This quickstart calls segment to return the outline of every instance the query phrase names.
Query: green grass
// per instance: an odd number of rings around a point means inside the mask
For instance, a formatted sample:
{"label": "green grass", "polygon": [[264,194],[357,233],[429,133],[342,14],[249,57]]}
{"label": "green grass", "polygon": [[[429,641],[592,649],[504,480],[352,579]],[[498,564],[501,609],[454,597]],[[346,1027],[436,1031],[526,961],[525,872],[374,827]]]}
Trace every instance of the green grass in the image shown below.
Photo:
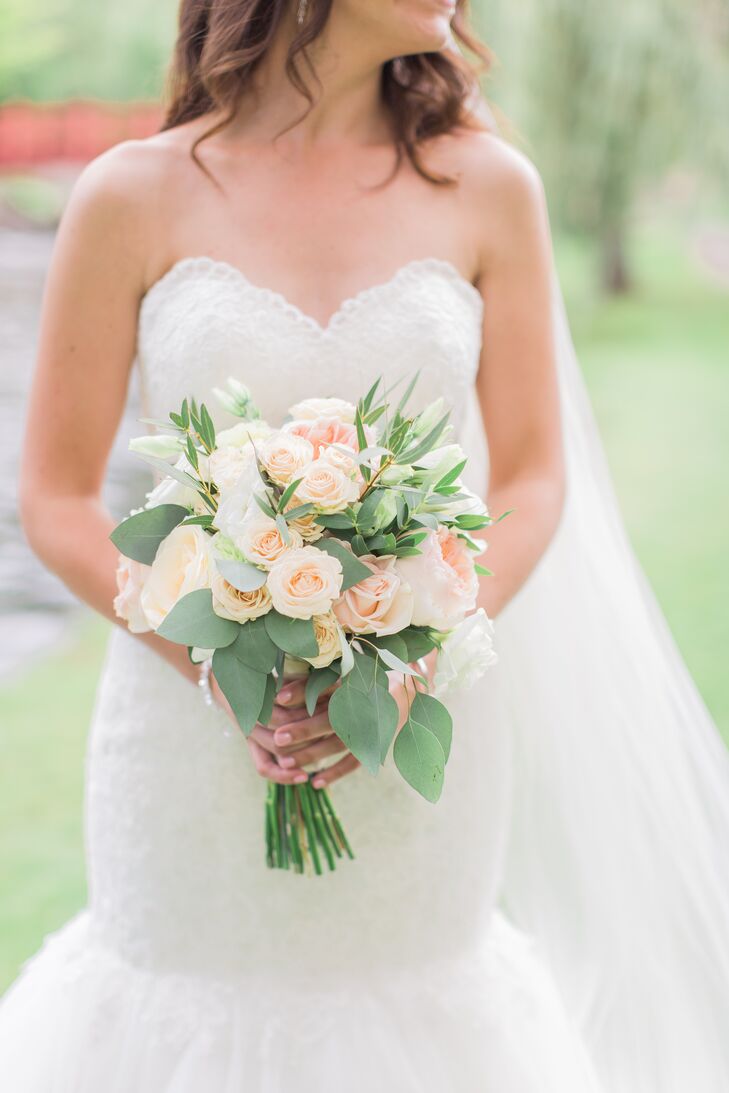
{"label": "green grass", "polygon": [[[640,288],[628,299],[606,302],[595,294],[591,252],[574,241],[559,241],[560,268],[578,352],[587,375],[631,535],[690,666],[709,705],[725,732],[729,729],[729,680],[723,666],[729,638],[726,611],[729,589],[725,560],[729,552],[729,434],[725,428],[729,399],[729,310],[726,296],[695,268],[680,240],[662,231],[645,229],[639,236],[635,264]],[[84,901],[82,805],[84,746],[106,629],[102,622],[86,622],[69,650],[31,669],[25,677],[0,691],[3,760],[0,775],[0,873],[7,896],[0,906],[0,989],[13,978],[21,961],[36,950],[44,934],[64,922]]]}

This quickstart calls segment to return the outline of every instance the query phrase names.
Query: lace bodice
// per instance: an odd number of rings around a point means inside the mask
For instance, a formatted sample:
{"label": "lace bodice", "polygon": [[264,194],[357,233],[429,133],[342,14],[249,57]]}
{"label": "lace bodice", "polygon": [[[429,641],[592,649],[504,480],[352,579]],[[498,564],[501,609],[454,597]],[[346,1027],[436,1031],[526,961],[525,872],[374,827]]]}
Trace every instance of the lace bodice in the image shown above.
{"label": "lace bodice", "polygon": [[211,390],[232,374],[249,385],[264,417],[278,424],[291,403],[314,394],[351,398],[365,391],[379,374],[394,379],[421,371],[416,397],[423,403],[443,395],[452,407],[456,421],[464,407],[478,366],[481,338],[482,298],[449,262],[430,258],[407,263],[388,280],[368,288],[343,302],[324,327],[279,294],[254,284],[239,270],[228,263],[196,256],[179,261],[148,290],[139,312],[138,356],[146,414],[163,417],[190,392],[216,406]]}

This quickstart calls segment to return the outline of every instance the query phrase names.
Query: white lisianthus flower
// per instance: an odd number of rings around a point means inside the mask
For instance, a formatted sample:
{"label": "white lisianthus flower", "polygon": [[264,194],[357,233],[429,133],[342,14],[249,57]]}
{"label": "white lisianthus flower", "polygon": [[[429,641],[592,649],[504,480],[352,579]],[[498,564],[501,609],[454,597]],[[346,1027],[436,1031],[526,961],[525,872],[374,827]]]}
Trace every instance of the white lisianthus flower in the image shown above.
{"label": "white lisianthus flower", "polygon": [[436,448],[417,459],[417,465],[428,470],[434,481],[438,480],[466,459],[465,453],[459,444],[453,443]]}
{"label": "white lisianthus flower", "polygon": [[341,655],[341,631],[333,612],[323,615],[313,616],[313,622],[315,634],[319,648],[319,654],[315,657],[307,659],[308,664],[317,669],[328,666]]}
{"label": "white lisianthus flower", "polygon": [[294,527],[289,527],[289,542],[285,541],[281,531],[275,521],[269,518],[256,507],[255,511],[250,509],[235,540],[235,545],[249,563],[268,569],[288,550],[297,549],[303,546],[303,538]]}
{"label": "white lisianthus flower", "polygon": [[466,514],[470,515],[489,516],[489,510],[484,500],[466,487],[459,483],[459,491],[463,496],[453,500],[447,497],[437,498],[436,495],[431,495],[428,503],[431,510],[436,511],[440,518],[452,520],[457,516]]}
{"label": "white lisianthus flower", "polygon": [[308,619],[318,615],[327,615],[340,593],[342,581],[342,567],[339,560],[311,545],[286,552],[269,570],[268,587],[276,610],[287,617]]}
{"label": "white lisianthus flower", "polygon": [[290,407],[289,414],[292,419],[307,421],[318,419],[335,420],[350,424],[354,423],[356,410],[354,404],[338,398],[307,398]]}
{"label": "white lisianthus flower", "polygon": [[259,617],[271,610],[272,604],[270,594],[266,584],[252,591],[244,592],[237,589],[226,580],[215,567],[212,576],[212,604],[214,612],[221,617],[241,623],[249,621]]}
{"label": "white lisianthus flower", "polygon": [[160,545],[140,597],[141,607],[150,626],[156,630],[179,600],[192,591],[210,587],[212,565],[209,536],[197,525],[178,526],[170,532]]}
{"label": "white lisianthus flower", "polygon": [[265,421],[259,419],[251,421],[240,422],[230,428],[218,431],[216,435],[216,443],[219,447],[228,446],[241,448],[246,446],[250,443],[256,444],[271,435],[273,430]]}
{"label": "white lisianthus flower", "polygon": [[494,626],[483,609],[479,609],[474,613],[467,617],[444,641],[437,658],[434,679],[434,696],[439,697],[455,689],[469,689],[498,659],[493,640]]}
{"label": "white lisianthus flower", "polygon": [[359,486],[349,475],[325,459],[316,459],[307,466],[296,489],[297,500],[303,504],[312,503],[317,511],[324,513],[332,513],[341,511],[359,498]]}
{"label": "white lisianthus flower", "polygon": [[151,571],[151,567],[124,556],[120,555],[119,561],[116,572],[116,579],[118,592],[113,602],[113,608],[116,615],[127,623],[128,628],[131,633],[142,633],[147,632],[151,629],[141,605],[141,596],[142,590]]}

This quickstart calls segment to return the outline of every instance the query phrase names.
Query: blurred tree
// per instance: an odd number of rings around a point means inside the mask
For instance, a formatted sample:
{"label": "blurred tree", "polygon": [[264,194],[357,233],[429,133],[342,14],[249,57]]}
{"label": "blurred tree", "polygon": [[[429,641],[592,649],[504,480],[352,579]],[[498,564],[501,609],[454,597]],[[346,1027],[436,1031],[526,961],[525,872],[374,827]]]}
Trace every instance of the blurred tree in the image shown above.
{"label": "blurred tree", "polygon": [[698,161],[717,160],[725,143],[717,139],[729,90],[727,47],[729,43],[729,13],[723,0],[645,0],[607,4],[602,0],[523,0],[517,5],[490,0],[478,6],[487,29],[492,18],[504,67],[496,74],[495,91],[524,128],[546,182],[554,215],[560,224],[595,234],[601,245],[603,283],[610,292],[623,292],[630,284],[626,242],[633,203],[640,187],[647,181],[656,184],[670,165],[690,154]]}

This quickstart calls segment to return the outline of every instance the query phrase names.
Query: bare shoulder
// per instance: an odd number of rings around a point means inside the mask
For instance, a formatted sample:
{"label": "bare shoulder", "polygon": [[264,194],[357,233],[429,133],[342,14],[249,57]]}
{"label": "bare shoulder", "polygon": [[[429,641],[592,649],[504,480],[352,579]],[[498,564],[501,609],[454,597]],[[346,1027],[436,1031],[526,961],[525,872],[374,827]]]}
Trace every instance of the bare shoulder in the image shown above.
{"label": "bare shoulder", "polygon": [[515,241],[547,243],[549,233],[546,201],[541,176],[532,161],[521,151],[497,134],[482,130],[463,130],[441,140],[435,151],[437,169],[457,180],[462,206],[470,227],[480,235],[480,250],[486,262],[497,255],[503,247],[513,250]]}

